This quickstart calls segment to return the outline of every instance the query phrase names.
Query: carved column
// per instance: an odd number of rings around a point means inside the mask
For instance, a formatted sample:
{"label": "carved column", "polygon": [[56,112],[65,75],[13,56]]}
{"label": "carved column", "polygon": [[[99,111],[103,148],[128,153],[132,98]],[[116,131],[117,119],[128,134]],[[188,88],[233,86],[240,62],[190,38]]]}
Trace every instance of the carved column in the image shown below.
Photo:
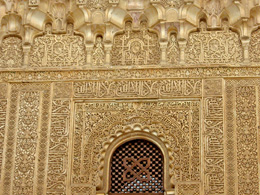
{"label": "carved column", "polygon": [[23,67],[28,67],[29,65],[29,55],[31,47],[30,45],[24,45],[23,48],[24,56],[24,60]]}
{"label": "carved column", "polygon": [[185,62],[185,54],[186,44],[186,40],[181,40],[180,42],[179,40],[180,54],[180,64],[184,64]]}
{"label": "carved column", "polygon": [[88,67],[92,66],[91,62],[92,64],[92,58],[93,44],[87,44],[85,45],[86,49],[87,56],[86,59],[86,66]]}
{"label": "carved column", "polygon": [[105,66],[109,66],[111,62],[111,56],[112,44],[110,43],[106,43],[108,44],[104,44],[105,50]]}
{"label": "carved column", "polygon": [[161,56],[161,65],[166,65],[167,63],[167,44],[169,43],[165,42],[160,42]]}
{"label": "carved column", "polygon": [[249,45],[250,41],[248,37],[247,39],[242,39],[243,52],[244,58],[244,63],[249,63],[250,62],[249,57]]}

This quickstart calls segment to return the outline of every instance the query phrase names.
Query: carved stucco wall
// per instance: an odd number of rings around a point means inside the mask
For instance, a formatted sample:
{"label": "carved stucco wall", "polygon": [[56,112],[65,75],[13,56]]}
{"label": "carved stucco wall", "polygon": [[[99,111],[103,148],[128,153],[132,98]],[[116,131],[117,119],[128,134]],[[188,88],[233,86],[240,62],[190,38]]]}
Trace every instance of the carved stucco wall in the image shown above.
{"label": "carved stucco wall", "polygon": [[137,132],[144,137],[155,138],[164,146],[169,158],[166,164],[169,177],[167,183],[167,194],[188,195],[259,195],[259,185],[259,149],[260,57],[260,0],[254,0],[122,0],[0,0],[0,195],[46,194],[51,195],[93,195],[106,193],[108,167],[106,158],[115,142]]}

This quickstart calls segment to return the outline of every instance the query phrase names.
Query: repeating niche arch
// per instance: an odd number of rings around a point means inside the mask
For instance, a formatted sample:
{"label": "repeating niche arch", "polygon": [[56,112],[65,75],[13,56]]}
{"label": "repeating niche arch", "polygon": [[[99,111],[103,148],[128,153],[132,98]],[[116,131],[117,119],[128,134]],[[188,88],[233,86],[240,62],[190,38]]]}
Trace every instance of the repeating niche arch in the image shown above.
{"label": "repeating niche arch", "polygon": [[95,40],[95,44],[94,45],[92,54],[93,58],[92,61],[94,66],[103,66],[105,62],[105,52],[104,47],[103,36],[101,35],[97,35]]}

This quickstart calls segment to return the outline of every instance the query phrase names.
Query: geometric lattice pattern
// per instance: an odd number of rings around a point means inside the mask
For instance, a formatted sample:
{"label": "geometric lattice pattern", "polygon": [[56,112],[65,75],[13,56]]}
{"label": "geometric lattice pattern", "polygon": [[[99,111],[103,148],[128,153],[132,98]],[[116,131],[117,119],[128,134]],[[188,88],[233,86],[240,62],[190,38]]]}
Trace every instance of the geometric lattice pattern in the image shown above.
{"label": "geometric lattice pattern", "polygon": [[148,141],[139,139],[137,140],[133,140],[125,143],[119,147],[117,149],[112,156],[110,178],[111,178],[110,185],[110,194],[136,194],[157,194],[155,195],[163,194],[163,156],[160,149],[154,144]]}

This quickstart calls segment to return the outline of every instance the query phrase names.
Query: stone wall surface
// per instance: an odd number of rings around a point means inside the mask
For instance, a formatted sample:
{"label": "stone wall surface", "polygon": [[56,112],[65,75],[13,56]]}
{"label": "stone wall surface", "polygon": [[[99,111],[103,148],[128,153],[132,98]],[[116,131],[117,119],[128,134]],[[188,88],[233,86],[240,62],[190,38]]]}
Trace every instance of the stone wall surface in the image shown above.
{"label": "stone wall surface", "polygon": [[152,139],[161,144],[167,157],[165,163],[165,195],[260,195],[260,139],[259,135],[260,89],[260,0],[65,0],[0,0],[0,195],[108,195],[109,175],[109,158],[116,143],[132,135]]}

